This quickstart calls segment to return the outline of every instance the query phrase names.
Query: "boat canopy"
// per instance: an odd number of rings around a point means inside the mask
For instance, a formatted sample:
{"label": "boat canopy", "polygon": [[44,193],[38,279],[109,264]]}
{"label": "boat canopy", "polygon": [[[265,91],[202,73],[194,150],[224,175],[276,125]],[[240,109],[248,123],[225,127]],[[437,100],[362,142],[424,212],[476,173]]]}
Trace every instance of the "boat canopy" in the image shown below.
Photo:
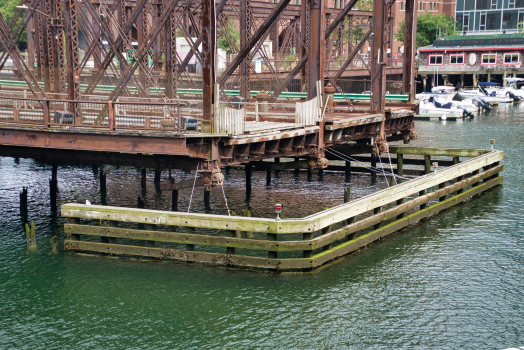
{"label": "boat canopy", "polygon": [[500,83],[492,82],[479,82],[478,85],[481,86],[495,86],[500,85]]}

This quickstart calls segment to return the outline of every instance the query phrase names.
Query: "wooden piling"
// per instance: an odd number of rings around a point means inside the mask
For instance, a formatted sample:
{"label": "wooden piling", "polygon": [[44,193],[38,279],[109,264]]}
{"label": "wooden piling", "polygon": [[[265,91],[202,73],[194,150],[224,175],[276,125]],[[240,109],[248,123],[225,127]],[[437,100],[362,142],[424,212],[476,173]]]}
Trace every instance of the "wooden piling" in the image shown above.
{"label": "wooden piling", "polygon": [[[189,234],[195,234],[195,227],[185,227],[186,233]],[[189,251],[195,251],[195,245],[193,244],[186,244],[186,250]]]}
{"label": "wooden piling", "polygon": [[171,211],[177,211],[178,199],[178,189],[174,189],[176,190],[172,190],[172,196]]}
{"label": "wooden piling", "polygon": [[141,171],[141,185],[142,189],[145,189],[146,187],[147,177],[147,173],[146,168],[142,168]]}
{"label": "wooden piling", "polygon": [[[157,225],[147,224],[144,225],[145,229],[145,230],[152,231],[154,231],[156,226]],[[150,240],[146,242],[146,246],[149,247],[153,248],[156,247],[156,242]]]}
{"label": "wooden piling", "polygon": [[204,205],[207,211],[210,207],[210,195],[211,191],[207,189],[205,189],[204,192]]}
{"label": "wooden piling", "polygon": [[30,227],[26,222],[25,226],[26,230],[26,239],[28,248],[33,249],[37,248],[36,247],[36,227],[34,223],[34,221],[32,221]]}
{"label": "wooden piling", "polygon": [[21,191],[20,194],[20,214],[23,222],[27,222],[28,212],[28,191],[27,187],[23,187],[22,193]]}
{"label": "wooden piling", "polygon": [[251,163],[247,163],[245,166],[246,187],[246,191],[251,192],[251,188],[252,170],[252,165]]}
{"label": "wooden piling", "polygon": [[[419,191],[419,195],[420,197],[425,195],[427,194],[427,190],[421,190],[423,191]],[[420,205],[420,210],[422,210],[426,208],[427,207],[427,203],[424,203]]]}
{"label": "wooden piling", "polygon": [[431,156],[427,155],[426,155],[424,157],[424,163],[425,161],[424,168],[424,174],[429,174],[431,171]]}
{"label": "wooden piling", "polygon": [[[375,216],[376,215],[383,212],[382,206],[376,208],[375,208],[374,208],[373,212]],[[373,230],[376,230],[380,228],[382,224],[382,221],[381,221],[373,226]]]}
{"label": "wooden piling", "polygon": [[266,164],[266,186],[270,186],[271,184],[271,164],[267,163],[269,164]]}
{"label": "wooden piling", "polygon": [[159,185],[160,184],[161,176],[161,171],[157,170],[155,170],[154,179],[154,183],[155,185]]}
{"label": "wooden piling", "polygon": [[104,172],[101,168],[99,176],[100,184],[100,188],[101,202],[104,206],[106,203],[107,192],[106,185],[106,172]]}
{"label": "wooden piling", "polygon": [[[294,171],[295,176],[299,176],[300,172],[300,168],[297,166]],[[294,160],[297,165],[300,160],[300,158],[299,157],[295,157]]]}
{"label": "wooden piling", "polygon": [[[439,202],[442,202],[446,200],[447,196],[445,195],[440,197],[439,198]],[[443,183],[439,184],[439,189],[442,189],[446,187],[446,183]]]}
{"label": "wooden piling", "polygon": [[403,176],[404,174],[403,166],[404,162],[404,159],[403,154],[397,154],[397,173],[398,175]]}
{"label": "wooden piling", "polygon": [[371,155],[371,167],[373,170],[371,173],[372,180],[376,180],[377,174],[375,170],[377,165],[377,156],[376,154],[372,152]]}
{"label": "wooden piling", "polygon": [[145,204],[144,200],[142,200],[141,196],[138,196],[137,201],[137,207],[139,208],[143,208],[141,209],[145,208]]}
{"label": "wooden piling", "polygon": [[345,161],[345,181],[348,182],[351,176],[351,162],[349,161]]}
{"label": "wooden piling", "polygon": [[345,186],[344,189],[344,203],[348,203],[350,201],[351,191],[351,187],[349,186]]}

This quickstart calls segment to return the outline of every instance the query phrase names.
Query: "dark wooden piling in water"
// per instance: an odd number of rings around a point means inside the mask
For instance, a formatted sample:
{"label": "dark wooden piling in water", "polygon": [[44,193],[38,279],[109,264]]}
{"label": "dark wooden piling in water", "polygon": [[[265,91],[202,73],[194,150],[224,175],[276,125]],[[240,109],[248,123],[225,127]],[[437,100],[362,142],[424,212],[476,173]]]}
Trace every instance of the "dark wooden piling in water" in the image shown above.
{"label": "dark wooden piling in water", "polygon": [[144,189],[146,188],[147,178],[147,172],[146,168],[142,168],[141,171],[141,185],[142,189]]}
{"label": "dark wooden piling in water", "polygon": [[99,175],[100,184],[100,188],[101,202],[103,205],[106,204],[107,193],[106,178],[106,172],[104,172],[101,168]]}
{"label": "dark wooden piling in water", "polygon": [[177,211],[178,207],[178,189],[174,189],[173,191],[172,189],[171,204],[171,211]]}
{"label": "dark wooden piling in water", "polygon": [[351,175],[351,162],[349,161],[345,161],[345,180],[347,183],[350,179]]}
{"label": "dark wooden piling in water", "polygon": [[252,172],[252,165],[251,163],[247,163],[245,166],[245,170],[246,186],[246,191],[251,192],[251,188]]}
{"label": "dark wooden piling in water", "polygon": [[376,180],[377,175],[376,171],[377,161],[377,156],[373,151],[371,154],[371,169],[372,167],[371,176],[373,181]]}
{"label": "dark wooden piling in water", "polygon": [[26,223],[27,222],[28,214],[28,191],[27,187],[23,187],[22,192],[20,192],[20,213],[22,220],[22,222]]}
{"label": "dark wooden piling in water", "polygon": [[160,184],[161,176],[161,171],[157,170],[155,170],[154,177],[154,183],[155,185],[159,185]]}
{"label": "dark wooden piling in water", "polygon": [[403,176],[404,174],[403,168],[404,160],[403,154],[397,154],[397,173],[398,175]]}
{"label": "dark wooden piling in water", "polygon": [[50,191],[50,202],[51,210],[54,214],[56,212],[57,204],[57,193],[58,189],[57,184],[57,164],[53,162],[52,167],[52,175],[50,181],[49,179]]}

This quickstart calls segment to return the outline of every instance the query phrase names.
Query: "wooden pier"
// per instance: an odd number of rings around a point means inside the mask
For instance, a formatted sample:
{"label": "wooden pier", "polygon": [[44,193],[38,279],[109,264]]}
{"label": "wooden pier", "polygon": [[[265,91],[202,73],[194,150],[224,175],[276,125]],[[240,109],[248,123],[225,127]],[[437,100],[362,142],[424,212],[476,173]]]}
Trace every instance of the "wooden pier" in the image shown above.
{"label": "wooden pier", "polygon": [[[345,196],[346,203],[303,218],[287,219],[276,219],[200,214],[78,204],[64,204],[61,208],[62,216],[68,218],[64,228],[68,237],[65,243],[66,249],[79,252],[100,253],[121,256],[130,256],[253,269],[265,269],[279,271],[310,271],[367,246],[372,243],[464,201],[502,183],[503,177],[498,174],[504,169],[499,163],[503,158],[503,152],[492,150],[448,149],[404,147],[390,147],[390,152],[396,154],[396,174],[405,174],[409,155],[425,156],[421,163],[417,159],[414,164],[422,166],[424,175],[410,180],[398,178],[398,184],[364,197],[351,201]],[[347,146],[339,151],[353,155],[365,152],[365,146],[359,149]],[[436,159],[442,164],[436,169],[432,169],[432,162]],[[460,162],[460,157],[469,159]],[[175,226],[179,232],[174,232]]]}

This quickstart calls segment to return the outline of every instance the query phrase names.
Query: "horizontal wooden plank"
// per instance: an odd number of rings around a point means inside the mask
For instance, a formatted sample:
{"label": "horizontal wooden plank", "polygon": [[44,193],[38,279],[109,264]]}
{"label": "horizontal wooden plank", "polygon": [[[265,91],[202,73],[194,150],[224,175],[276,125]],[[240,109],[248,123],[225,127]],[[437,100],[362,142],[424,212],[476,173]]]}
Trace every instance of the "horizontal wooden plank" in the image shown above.
{"label": "horizontal wooden plank", "polygon": [[355,239],[341,244],[329,250],[324,251],[312,257],[313,263],[313,267],[317,267],[322,265],[329,261],[355,251],[377,240],[393,233],[401,229],[417,222],[424,218],[449,208],[473,196],[489,189],[502,183],[503,177],[499,176],[460,194],[421,210],[394,222]]}
{"label": "horizontal wooden plank", "polygon": [[394,202],[399,199],[415,194],[421,191],[480,169],[503,159],[503,151],[493,151],[469,160],[380,191],[358,199],[303,218],[278,220],[262,218],[232,217],[209,214],[171,212],[143,209],[76,204],[71,203],[62,205],[61,211],[62,217],[74,217],[92,219],[181,226],[273,233],[278,234],[312,232],[358,215],[375,208]]}
{"label": "horizontal wooden plank", "polygon": [[438,156],[465,157],[478,157],[490,152],[490,150],[474,149],[462,149],[448,148],[440,149],[442,148],[419,147],[399,146],[395,146],[389,145],[389,153],[401,154],[422,155]]}
{"label": "horizontal wooden plank", "polygon": [[103,243],[66,240],[64,244],[65,249],[80,252],[87,252],[104,253],[121,256],[134,256],[155,258],[165,260],[174,260],[188,262],[219,265],[223,265],[240,267],[257,268],[277,270],[295,270],[299,269],[310,268],[312,263],[311,259],[304,258],[290,259],[277,259],[213,253],[197,251],[188,251],[175,249],[155,248]]}

